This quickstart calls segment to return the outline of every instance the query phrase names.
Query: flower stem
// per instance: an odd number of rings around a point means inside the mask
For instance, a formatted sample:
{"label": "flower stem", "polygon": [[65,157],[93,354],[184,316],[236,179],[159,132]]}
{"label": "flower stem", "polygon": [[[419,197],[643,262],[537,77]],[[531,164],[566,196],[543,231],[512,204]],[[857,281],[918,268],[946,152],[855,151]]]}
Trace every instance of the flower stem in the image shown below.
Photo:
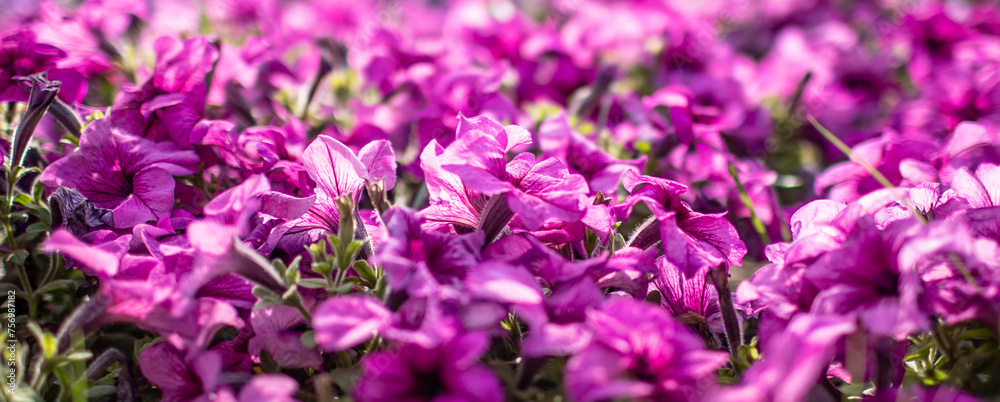
{"label": "flower stem", "polygon": [[719,266],[709,271],[708,278],[715,286],[717,290],[719,306],[726,332],[727,342],[732,356],[737,356],[739,348],[742,344],[740,324],[735,309],[731,292],[728,286],[728,274],[723,264]]}
{"label": "flower stem", "polygon": [[[12,253],[18,250],[18,246],[15,234],[10,219],[10,213],[12,209],[17,172],[20,168],[12,164],[7,171],[7,192],[4,199],[2,215],[1,219],[3,223],[8,245],[9,245]],[[14,262],[20,281],[28,302],[29,310],[29,316],[32,320],[36,317],[37,303],[35,294],[23,264]]]}
{"label": "flower stem", "polygon": [[772,244],[765,226],[755,211],[754,205],[743,183],[740,181],[738,173],[735,166],[731,162],[728,166],[728,170],[736,185],[742,202],[746,208],[750,211],[750,216],[752,224],[765,245]]}
{"label": "flower stem", "polygon": [[885,188],[889,190],[897,200],[913,214],[920,222],[924,223],[928,222],[925,216],[916,209],[912,202],[908,200],[899,193],[898,188],[894,185],[880,172],[863,159],[856,156],[850,148],[831,132],[819,123],[813,116],[809,115],[807,118],[812,125],[829,141],[842,152],[851,160],[863,167],[869,174]]}

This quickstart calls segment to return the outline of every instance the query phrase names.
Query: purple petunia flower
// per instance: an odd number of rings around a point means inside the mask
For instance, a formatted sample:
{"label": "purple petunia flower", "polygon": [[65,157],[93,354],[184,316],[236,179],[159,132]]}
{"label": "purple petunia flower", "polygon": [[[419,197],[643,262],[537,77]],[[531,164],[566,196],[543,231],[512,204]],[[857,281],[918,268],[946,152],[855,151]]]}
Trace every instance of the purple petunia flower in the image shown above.
{"label": "purple petunia flower", "polygon": [[783,332],[768,341],[763,351],[763,361],[756,363],[744,374],[742,383],[738,387],[715,390],[708,399],[724,401],[790,401],[803,400],[818,381],[825,381],[826,369],[829,365],[838,341],[855,330],[856,325],[853,321],[842,316],[805,314],[794,317]]}
{"label": "purple petunia flower", "polygon": [[918,232],[908,239],[900,249],[898,256],[898,263],[901,270],[912,271],[920,276],[923,291],[919,297],[924,311],[932,312],[951,324],[969,320],[978,320],[989,325],[997,325],[1000,308],[1000,247],[996,240],[977,236],[960,217],[956,220],[934,221],[925,226],[917,228]]}
{"label": "purple petunia flower", "polygon": [[928,328],[929,322],[927,314],[920,310],[917,300],[917,277],[911,270],[901,270],[897,262],[898,244],[905,237],[908,226],[915,223],[911,220],[894,223],[883,232],[877,229],[872,218],[865,216],[858,224],[840,248],[826,253],[807,269],[804,276],[818,287],[823,286],[813,304],[812,312],[856,315],[868,331],[875,334],[903,336]]}
{"label": "purple petunia flower", "polygon": [[588,314],[588,322],[593,332],[593,337],[589,346],[569,359],[566,366],[565,381],[567,392],[575,401],[594,401],[619,398],[647,398],[651,400],[694,400],[715,381],[712,374],[729,360],[726,353],[706,350],[701,339],[680,323],[670,318],[657,307],[626,300],[608,301],[602,311],[593,311]]}
{"label": "purple petunia flower", "polygon": [[686,275],[693,275],[724,263],[728,265],[740,265],[747,252],[746,244],[740,239],[735,227],[724,218],[722,214],[706,214],[694,212],[689,205],[681,200],[679,195],[687,190],[686,186],[670,180],[647,176],[642,176],[632,171],[626,171],[623,180],[624,187],[631,193],[622,204],[616,207],[616,213],[620,219],[627,219],[634,205],[642,201],[649,207],[658,222],[651,222],[636,233],[630,241],[630,245],[645,249],[660,241],[666,257]]}
{"label": "purple petunia flower", "polygon": [[181,148],[190,149],[192,132],[196,124],[204,117],[207,88],[205,79],[218,57],[218,49],[205,37],[196,37],[180,42],[170,37],[162,37],[155,42],[154,46],[157,56],[157,62],[151,77],[143,85],[127,89],[119,95],[109,117],[114,126],[139,136],[155,141],[171,141]]}
{"label": "purple petunia flower", "polygon": [[[340,141],[328,136],[319,136],[303,153],[303,163],[309,176],[316,184],[316,201],[308,211],[301,217],[283,224],[280,230],[273,233],[281,236],[278,247],[290,253],[302,252],[302,246],[316,242],[325,233],[336,233],[339,227],[339,214],[336,204],[336,199],[341,196],[349,196],[356,204],[360,200],[361,192],[367,183],[382,180],[386,191],[394,186],[396,177],[396,166],[395,157],[390,144],[383,140],[370,143],[360,150],[357,155]],[[358,226],[364,222],[355,222]]]}
{"label": "purple petunia flower", "polygon": [[182,353],[166,342],[161,342],[145,348],[139,357],[139,366],[144,376],[152,383],[163,391],[162,400],[170,401],[212,400],[219,383],[219,374],[221,367],[221,359],[217,353],[209,352],[186,358]]}
{"label": "purple petunia flower", "polygon": [[504,126],[484,116],[467,119],[461,115],[455,142],[444,149],[434,141],[426,147],[421,156],[421,165],[427,176],[431,203],[426,212],[427,220],[456,224],[466,229],[475,228],[486,230],[489,241],[505,227],[514,213],[529,230],[539,229],[546,221],[571,222],[581,220],[585,215],[587,206],[585,196],[589,190],[582,176],[570,174],[562,163],[552,158],[536,161],[533,154],[521,153],[508,163],[505,154],[517,146],[530,143],[530,133],[517,126]]}
{"label": "purple petunia flower", "polygon": [[[270,358],[281,367],[290,369],[301,368],[312,368],[317,369],[322,366],[322,358],[318,350],[306,346],[300,341],[302,333],[291,330],[305,322],[298,310],[289,306],[272,306],[254,311],[250,314],[250,325],[253,331],[254,335],[248,339],[247,350],[249,354],[259,359],[262,353],[266,351]],[[312,307],[307,302],[307,308]]]}
{"label": "purple petunia flower", "polygon": [[658,270],[656,278],[652,281],[651,288],[659,291],[661,296],[660,305],[669,313],[680,321],[706,332],[725,332],[720,311],[718,291],[711,283],[706,281],[706,275],[697,274],[690,276],[686,275],[664,257],[660,257],[656,261]]}
{"label": "purple petunia flower", "polygon": [[445,345],[430,349],[410,344],[401,345],[396,349],[372,353],[362,361],[363,374],[354,391],[355,399],[362,402],[391,400],[402,401],[434,400],[447,401],[503,401],[503,393],[500,382],[487,367],[479,363],[479,358],[489,346],[489,338],[481,333],[469,333],[458,336]]}
{"label": "purple petunia flower", "polygon": [[80,138],[80,150],[53,163],[43,171],[40,180],[51,191],[63,186],[77,189],[98,207],[112,209],[115,228],[128,228],[170,214],[174,204],[174,177],[195,173],[194,165],[199,161],[194,152],[181,150],[171,143],[157,143],[129,135],[120,129],[114,127],[107,118],[90,123]]}
{"label": "purple petunia flower", "polygon": [[805,269],[826,252],[839,248],[847,236],[832,223],[846,206],[839,202],[828,200],[817,200],[805,205],[797,210],[790,218],[790,225],[793,238],[792,243],[775,243],[766,247],[766,256],[771,263],[758,270],[750,280],[742,282],[737,290],[736,297],[739,302],[751,305],[751,311],[757,312],[765,308],[778,317],[788,319],[800,312],[807,312],[819,290],[816,285],[805,279]]}
{"label": "purple petunia flower", "polygon": [[146,348],[139,357],[139,365],[144,377],[163,391],[162,401],[209,401],[242,402],[273,401],[289,402],[295,400],[293,396],[298,389],[298,382],[282,374],[270,374],[255,376],[243,386],[238,395],[224,383],[222,376],[222,360],[217,352],[206,352],[192,356],[185,356],[166,342],[160,342]]}
{"label": "purple petunia flower", "polygon": [[49,79],[60,82],[58,97],[66,102],[73,103],[80,102],[87,90],[87,86],[82,75],[74,70],[57,68],[57,62],[65,57],[65,52],[51,45],[36,42],[36,36],[34,32],[25,30],[12,32],[0,37],[0,102],[14,101],[25,102],[29,99],[29,90],[25,88],[15,79],[38,73],[47,73]]}

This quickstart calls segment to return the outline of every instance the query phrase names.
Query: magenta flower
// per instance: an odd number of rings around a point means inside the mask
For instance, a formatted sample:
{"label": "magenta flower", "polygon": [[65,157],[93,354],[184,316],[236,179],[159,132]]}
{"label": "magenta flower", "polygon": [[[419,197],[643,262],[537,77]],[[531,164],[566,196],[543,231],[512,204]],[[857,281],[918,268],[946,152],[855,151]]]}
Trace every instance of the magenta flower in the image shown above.
{"label": "magenta flower", "polygon": [[627,219],[636,203],[643,202],[649,207],[658,222],[651,222],[630,238],[630,245],[644,249],[648,248],[660,242],[666,257],[686,275],[693,275],[724,263],[728,265],[740,265],[747,252],[746,244],[740,239],[735,227],[724,218],[724,214],[704,214],[693,211],[691,207],[680,199],[679,195],[687,190],[686,186],[670,180],[647,176],[642,176],[632,171],[626,171],[623,181],[624,186],[631,193],[622,204],[615,208],[619,219]]}
{"label": "magenta flower", "polygon": [[191,356],[186,356],[166,342],[160,342],[145,348],[139,358],[139,365],[144,377],[163,391],[162,401],[210,401],[215,400],[241,402],[270,401],[290,402],[295,400],[294,395],[298,388],[298,382],[282,374],[271,374],[255,376],[243,386],[238,395],[222,379],[222,360],[217,352],[206,352]]}
{"label": "magenta flower", "polygon": [[128,228],[169,214],[174,204],[174,177],[195,173],[194,165],[199,161],[193,152],[180,150],[173,143],[157,143],[130,135],[118,128],[114,128],[107,118],[90,123],[80,138],[80,150],[53,163],[43,171],[40,180],[50,191],[63,186],[77,189],[98,207],[112,209],[115,227]]}
{"label": "magenta flower", "polygon": [[[903,177],[901,172],[907,165],[902,161],[911,160],[924,162],[931,160],[934,153],[940,148],[938,144],[922,138],[906,138],[888,129],[878,138],[863,142],[853,147],[854,157],[863,160],[882,174],[894,185],[899,185]],[[851,202],[868,193],[882,188],[881,184],[861,165],[853,161],[844,161],[830,167],[816,178],[816,191],[822,193],[826,188],[829,193],[828,198],[842,202]]]}
{"label": "magenta flower", "polygon": [[354,398],[360,402],[393,400],[404,401],[430,400],[503,401],[503,393],[500,382],[487,367],[479,363],[479,358],[489,346],[489,338],[480,333],[467,333],[459,336],[441,347],[429,349],[409,344],[400,345],[398,349],[373,353],[362,361],[363,376],[355,389]]}
{"label": "magenta flower", "polygon": [[897,262],[898,242],[903,240],[908,225],[915,224],[912,220],[895,223],[883,232],[876,228],[870,217],[865,217],[850,234],[841,248],[826,253],[807,269],[804,276],[822,290],[817,295],[812,308],[812,312],[843,314],[855,316],[865,325],[866,330],[875,334],[903,336],[928,328],[929,322],[927,313],[922,311],[918,304],[916,274],[909,269],[901,270]]}
{"label": "magenta flower", "polygon": [[317,369],[322,366],[322,358],[318,350],[305,346],[301,341],[302,333],[292,330],[305,322],[298,310],[289,306],[272,306],[254,311],[250,314],[250,326],[253,331],[253,336],[248,339],[247,350],[249,354],[259,359],[263,351],[266,351],[269,357],[282,368],[292,369],[301,368],[312,368]]}
{"label": "magenta flower", "polygon": [[171,141],[179,147],[186,149],[191,148],[191,137],[194,127],[204,116],[207,90],[206,77],[218,57],[219,51],[206,37],[196,37],[180,42],[170,37],[162,37],[155,42],[154,46],[157,56],[157,62],[151,77],[143,85],[127,89],[119,95],[109,117],[114,126],[139,136],[155,141]]}
{"label": "magenta flower", "polygon": [[[303,153],[304,164],[309,176],[316,184],[315,192],[316,200],[310,209],[301,217],[283,224],[281,231],[274,232],[282,237],[278,244],[281,249],[291,253],[302,252],[302,246],[316,242],[323,234],[336,233],[339,227],[339,213],[336,206],[336,199],[341,196],[349,196],[357,206],[362,190],[368,182],[383,180],[386,190],[391,189],[395,185],[396,169],[395,157],[390,144],[385,140],[369,143],[356,154],[342,143],[328,136],[319,136]],[[355,222],[358,226],[364,222]]]}
{"label": "magenta flower", "polygon": [[[469,120],[460,114],[457,138],[466,138],[465,145],[450,145],[446,148],[433,141],[423,150],[420,160],[427,182],[430,205],[424,212],[427,220],[458,225],[455,230],[461,233],[477,227],[480,215],[486,206],[488,196],[468,187],[466,179],[444,166],[450,163],[455,163],[463,160],[462,150],[468,147],[475,139],[489,137],[482,140],[484,149],[477,149],[474,163],[479,164],[478,168],[468,167],[487,174],[504,175],[506,162],[505,154],[516,146],[530,143],[530,134],[521,128],[514,126],[503,127],[486,117],[479,117]],[[486,179],[492,184],[498,179]],[[469,132],[476,133],[471,136],[466,136]]]}
{"label": "magenta flower", "polygon": [[900,248],[898,262],[901,270],[911,270],[920,276],[922,291],[920,297],[922,308],[939,316],[949,323],[957,323],[969,320],[978,320],[989,325],[997,325],[1000,308],[1000,259],[1000,246],[995,239],[980,237],[965,224],[966,219],[960,216],[957,220],[934,221],[923,227]]}
{"label": "magenta flower", "polygon": [[856,325],[852,320],[836,315],[823,315],[803,314],[795,317],[781,333],[767,341],[763,349],[763,360],[753,365],[744,375],[740,385],[733,388],[716,390],[708,399],[724,401],[788,401],[803,400],[818,381],[826,381],[826,373],[838,342],[856,329]]}
{"label": "magenta flower", "polygon": [[790,218],[790,225],[793,238],[792,243],[774,243],[765,250],[766,256],[771,263],[758,270],[750,280],[742,282],[737,290],[736,297],[739,302],[751,306],[750,311],[755,313],[765,308],[776,316],[787,319],[800,312],[808,312],[819,289],[817,285],[805,279],[805,270],[826,252],[840,248],[847,236],[833,222],[845,208],[844,204],[829,200],[816,200],[798,209]]}
{"label": "magenta flower", "polygon": [[951,189],[946,197],[959,198],[951,202],[961,204],[948,206],[952,209],[967,208],[984,208],[1000,206],[1000,168],[997,164],[987,163],[979,166],[974,172],[967,168],[962,168],[956,171],[953,177]]}
{"label": "magenta flower", "polygon": [[395,291],[418,297],[426,296],[438,291],[441,286],[454,284],[464,280],[468,272],[480,265],[480,251],[485,240],[480,232],[461,235],[450,235],[422,230],[421,224],[425,221],[422,215],[406,207],[398,207],[390,210],[386,215],[388,239],[378,251],[377,257]]}
{"label": "magenta flower", "polygon": [[605,300],[602,290],[596,286],[592,280],[584,275],[559,281],[549,286],[551,293],[544,300],[544,314],[521,313],[532,329],[522,342],[522,351],[525,357],[568,356],[575,354],[588,345],[591,338],[591,331],[586,322],[586,312],[590,309],[599,309]]}
{"label": "magenta flower", "polygon": [[530,143],[530,133],[517,126],[504,126],[484,116],[468,119],[461,115],[456,141],[444,149],[436,143],[429,144],[421,156],[421,166],[427,176],[431,203],[426,213],[428,220],[457,224],[463,228],[476,228],[486,231],[488,241],[493,239],[515,214],[528,230],[538,230],[547,221],[573,222],[581,220],[586,214],[586,195],[589,190],[582,176],[570,174],[562,163],[552,158],[536,161],[533,154],[521,153],[508,163],[505,154],[517,146]]}
{"label": "magenta flower", "polygon": [[29,99],[29,91],[15,78],[28,76],[38,73],[47,73],[49,80],[61,82],[57,97],[67,102],[72,103],[80,102],[87,90],[87,85],[82,75],[74,70],[57,68],[57,62],[66,56],[65,52],[53,46],[36,42],[36,35],[32,31],[24,30],[11,32],[0,37],[0,102],[14,101],[25,102]]}
{"label": "magenta flower", "polygon": [[217,223],[234,226],[238,235],[264,255],[268,255],[275,247],[276,238],[269,238],[272,230],[277,225],[302,216],[313,206],[316,196],[297,198],[271,189],[269,181],[263,175],[255,175],[247,179],[241,184],[220,193],[202,208],[204,215]]}
{"label": "magenta flower", "polygon": [[221,366],[221,360],[219,355],[211,351],[187,358],[167,342],[161,342],[145,348],[139,357],[139,366],[144,376],[152,383],[163,391],[162,400],[167,401],[178,401],[209,400],[219,385],[219,377]]}
{"label": "magenta flower", "polygon": [[593,332],[593,337],[589,346],[569,359],[566,366],[565,381],[567,392],[575,401],[596,401],[616,398],[662,400],[688,400],[698,398],[700,392],[714,382],[713,373],[728,361],[727,353],[706,350],[701,339],[680,323],[670,318],[657,307],[626,300],[608,301],[602,311],[592,311],[588,316],[588,322]]}
{"label": "magenta flower", "polygon": [[709,329],[713,332],[723,333],[724,329],[719,304],[719,297],[716,288],[706,281],[706,275],[695,274],[691,276],[687,276],[665,258],[661,257],[656,260],[658,271],[658,275],[652,282],[651,288],[658,290],[661,296],[660,303],[661,307],[681,322],[703,330]]}

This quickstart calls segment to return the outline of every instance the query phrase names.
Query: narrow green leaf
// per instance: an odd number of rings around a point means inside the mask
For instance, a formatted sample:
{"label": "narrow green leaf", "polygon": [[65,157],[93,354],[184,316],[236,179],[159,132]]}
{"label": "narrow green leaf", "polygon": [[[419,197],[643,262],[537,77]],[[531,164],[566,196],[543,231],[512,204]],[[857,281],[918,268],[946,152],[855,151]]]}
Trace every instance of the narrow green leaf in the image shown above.
{"label": "narrow green leaf", "polygon": [[43,286],[36,291],[37,294],[43,294],[50,293],[58,291],[62,291],[64,293],[70,294],[74,293],[77,286],[77,282],[73,280],[69,279],[62,279],[58,280],[54,280]]}

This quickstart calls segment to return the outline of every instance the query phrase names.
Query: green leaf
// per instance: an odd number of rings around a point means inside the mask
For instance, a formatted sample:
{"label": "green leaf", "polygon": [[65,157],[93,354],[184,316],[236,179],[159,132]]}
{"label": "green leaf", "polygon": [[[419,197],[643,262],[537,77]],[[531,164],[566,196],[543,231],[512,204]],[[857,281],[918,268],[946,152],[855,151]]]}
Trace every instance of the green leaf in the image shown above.
{"label": "green leaf", "polygon": [[279,300],[282,298],[278,294],[262,286],[257,285],[252,288],[252,294],[258,298],[263,300],[268,299],[272,299]]}
{"label": "green leaf", "polygon": [[72,135],[67,134],[62,137],[60,141],[62,143],[73,145],[73,146],[78,147],[79,145],[79,139],[76,137]]}
{"label": "green leaf", "polygon": [[353,276],[343,278],[343,282],[348,282],[362,286],[367,286],[367,282],[362,278],[354,276]]}
{"label": "green leaf", "polygon": [[300,256],[299,254],[292,262],[288,267],[288,269],[294,269],[298,270],[299,269],[302,258],[301,254]]}
{"label": "green leaf", "polygon": [[284,262],[279,259],[275,259],[272,261],[272,265],[279,274],[283,275],[286,273],[287,267],[284,263]]}
{"label": "green leaf", "polygon": [[988,339],[994,337],[993,332],[988,329],[984,328],[977,328],[966,331],[961,334],[959,338],[960,340],[981,339]]}
{"label": "green leaf", "polygon": [[58,342],[55,336],[50,333],[44,333],[40,339],[39,338],[39,343],[42,349],[44,355],[46,359],[52,359],[56,354],[58,350]]}
{"label": "green leaf", "polygon": [[322,278],[306,278],[300,280],[297,285],[304,288],[313,289],[322,289],[326,288],[327,284],[326,280]]}
{"label": "green leaf", "polygon": [[59,280],[54,280],[43,286],[36,291],[37,294],[44,294],[53,292],[57,291],[61,291],[64,293],[70,294],[74,293],[77,286],[77,281],[70,279],[61,279]]}
{"label": "green leaf", "polygon": [[365,241],[359,240],[355,240],[350,243],[347,247],[346,251],[343,255],[339,255],[338,258],[339,266],[344,269],[349,268],[361,250],[365,243]]}
{"label": "green leaf", "polygon": [[300,339],[302,344],[308,348],[312,349],[317,347],[314,337],[314,331],[307,331],[301,335]]}
{"label": "green leaf", "polygon": [[141,354],[146,348],[155,344],[162,340],[161,338],[148,337],[136,340],[133,344],[133,350],[132,350],[134,358],[138,358]]}
{"label": "green leaf", "polygon": [[266,350],[261,350],[260,355],[261,363],[260,365],[262,370],[267,373],[276,373],[280,372],[280,368],[276,362],[272,359]]}
{"label": "green leaf", "polygon": [[21,205],[30,205],[34,204],[34,200],[29,196],[26,194],[21,193],[19,194],[18,194],[14,197],[13,202],[18,204]]}
{"label": "green leaf", "polygon": [[339,294],[345,294],[349,293],[352,289],[354,285],[355,284],[349,283],[345,283],[341,285],[332,289],[334,293]]}
{"label": "green leaf", "polygon": [[22,249],[18,249],[9,254],[5,258],[5,263],[19,265],[23,265],[26,260],[29,256],[28,251]]}
{"label": "green leaf", "polygon": [[26,234],[36,234],[45,233],[49,231],[49,226],[41,223],[35,223],[28,226],[25,231]]}
{"label": "green leaf", "polygon": [[45,188],[43,183],[39,181],[40,182],[36,182],[32,190],[32,194],[34,199],[35,199],[36,203],[40,203],[44,202],[44,192]]}
{"label": "green leaf", "polygon": [[301,272],[297,269],[288,269],[284,271],[284,277],[287,285],[295,285],[300,281],[301,277]]}
{"label": "green leaf", "polygon": [[330,263],[326,262],[314,262],[312,265],[312,270],[317,273],[324,276],[328,276],[332,274],[333,268]]}
{"label": "green leaf", "polygon": [[95,385],[88,388],[86,394],[87,398],[92,399],[103,399],[110,396],[117,394],[117,388],[112,385]]}
{"label": "green leaf", "polygon": [[333,249],[336,252],[343,249],[343,244],[340,238],[336,236],[332,235],[327,238]]}
{"label": "green leaf", "polygon": [[625,247],[626,242],[623,236],[619,233],[615,233],[615,234],[612,241],[612,251],[620,250],[621,249]]}
{"label": "green leaf", "polygon": [[370,286],[374,286],[376,283],[378,278],[374,269],[367,261],[361,260],[354,263],[354,269]]}
{"label": "green leaf", "polygon": [[281,297],[284,300],[290,300],[295,297],[299,296],[298,295],[297,285],[291,285],[285,292]]}
{"label": "green leaf", "polygon": [[330,374],[335,384],[341,389],[348,393],[350,393],[353,389],[361,375],[360,368],[355,367],[353,368],[337,368],[331,371]]}
{"label": "green leaf", "polygon": [[88,360],[94,356],[90,351],[79,351],[77,352],[73,352],[65,357],[70,361],[84,361]]}

